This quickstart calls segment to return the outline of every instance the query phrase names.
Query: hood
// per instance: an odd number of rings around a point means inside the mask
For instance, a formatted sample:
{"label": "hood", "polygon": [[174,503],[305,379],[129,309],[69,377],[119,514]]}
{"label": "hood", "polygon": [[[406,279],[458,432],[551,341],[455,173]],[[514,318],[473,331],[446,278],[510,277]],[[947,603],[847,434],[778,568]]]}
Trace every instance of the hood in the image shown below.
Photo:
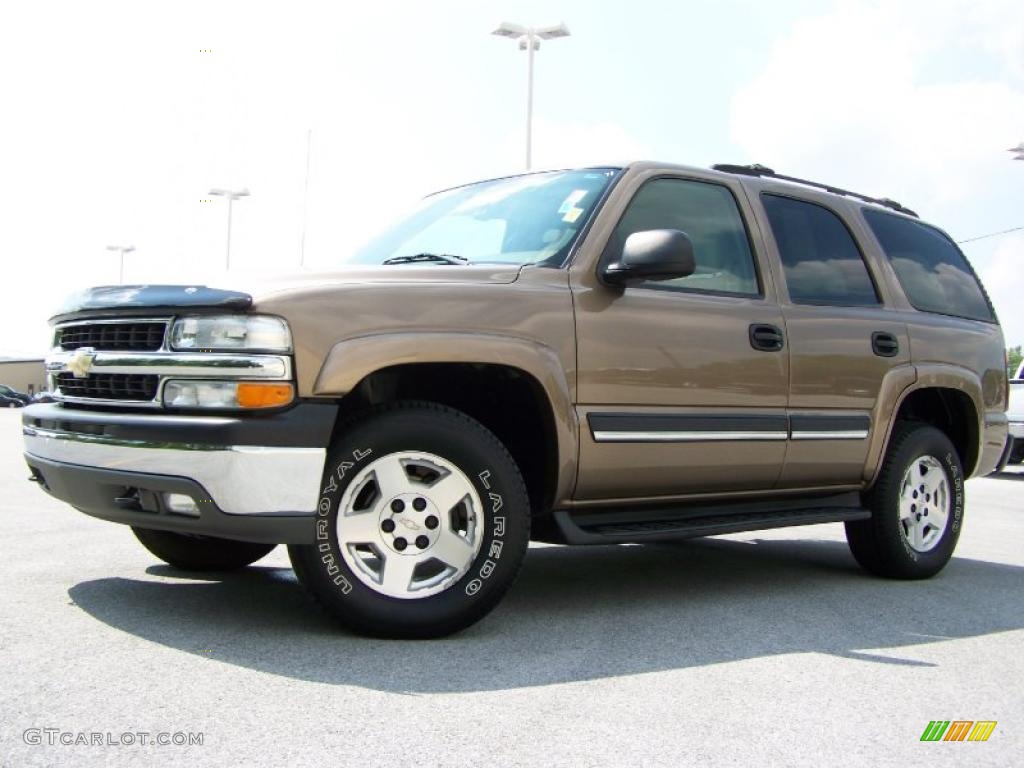
{"label": "hood", "polygon": [[396,288],[421,284],[507,284],[515,281],[521,269],[520,265],[391,265],[341,269],[328,272],[290,273],[271,276],[240,273],[217,280],[230,288],[209,287],[204,285],[125,285],[92,287],[69,296],[50,320],[54,323],[82,312],[110,310],[143,310],[200,309],[246,311],[258,300],[284,293],[300,293],[307,290],[370,284],[394,284]]}
{"label": "hood", "polygon": [[254,302],[284,293],[299,293],[305,290],[322,291],[326,288],[374,284],[394,285],[396,289],[424,284],[509,284],[516,281],[522,267],[518,265],[433,265],[385,265],[341,268],[337,270],[320,272],[295,272],[277,275],[251,275],[225,279],[225,285],[245,291],[253,298]]}

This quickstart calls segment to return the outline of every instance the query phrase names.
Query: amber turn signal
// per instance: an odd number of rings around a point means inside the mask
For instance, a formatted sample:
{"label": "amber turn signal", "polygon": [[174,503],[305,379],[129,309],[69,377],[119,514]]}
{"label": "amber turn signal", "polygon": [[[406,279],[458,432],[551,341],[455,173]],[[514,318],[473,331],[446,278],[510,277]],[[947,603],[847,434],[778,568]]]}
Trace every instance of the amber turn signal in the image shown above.
{"label": "amber turn signal", "polygon": [[237,403],[240,408],[267,408],[285,405],[293,401],[294,393],[292,384],[275,382],[240,382],[237,386]]}

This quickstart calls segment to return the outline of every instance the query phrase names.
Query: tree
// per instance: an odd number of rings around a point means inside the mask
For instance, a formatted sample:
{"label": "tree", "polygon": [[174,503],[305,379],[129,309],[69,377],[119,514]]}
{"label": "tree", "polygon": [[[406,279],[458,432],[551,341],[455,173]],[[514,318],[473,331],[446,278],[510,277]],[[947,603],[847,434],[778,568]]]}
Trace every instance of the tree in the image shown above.
{"label": "tree", "polygon": [[1018,346],[1007,349],[1008,369],[1008,375],[1012,378],[1016,373],[1021,364],[1024,354],[1022,351],[1022,346]]}

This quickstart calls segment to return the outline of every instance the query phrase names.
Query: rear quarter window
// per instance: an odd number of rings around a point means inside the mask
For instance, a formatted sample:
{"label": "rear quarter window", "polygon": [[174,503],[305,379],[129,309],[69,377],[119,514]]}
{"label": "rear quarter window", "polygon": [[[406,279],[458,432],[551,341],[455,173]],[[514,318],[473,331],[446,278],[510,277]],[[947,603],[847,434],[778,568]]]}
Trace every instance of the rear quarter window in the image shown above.
{"label": "rear quarter window", "polygon": [[966,259],[950,238],[935,228],[920,222],[871,209],[863,209],[863,214],[891,264],[909,301],[918,310],[994,323],[994,313],[981,285]]}

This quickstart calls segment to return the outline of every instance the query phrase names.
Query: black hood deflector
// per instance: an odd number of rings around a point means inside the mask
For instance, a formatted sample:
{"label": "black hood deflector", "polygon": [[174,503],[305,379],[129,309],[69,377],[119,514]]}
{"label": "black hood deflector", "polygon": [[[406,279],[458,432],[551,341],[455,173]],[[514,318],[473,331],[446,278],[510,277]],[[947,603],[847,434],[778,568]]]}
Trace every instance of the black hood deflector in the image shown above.
{"label": "black hood deflector", "polygon": [[67,316],[86,311],[147,309],[197,309],[204,308],[243,311],[249,309],[252,304],[252,296],[246,293],[211,288],[204,286],[172,285],[119,285],[94,287],[68,297],[50,322],[58,321]]}

